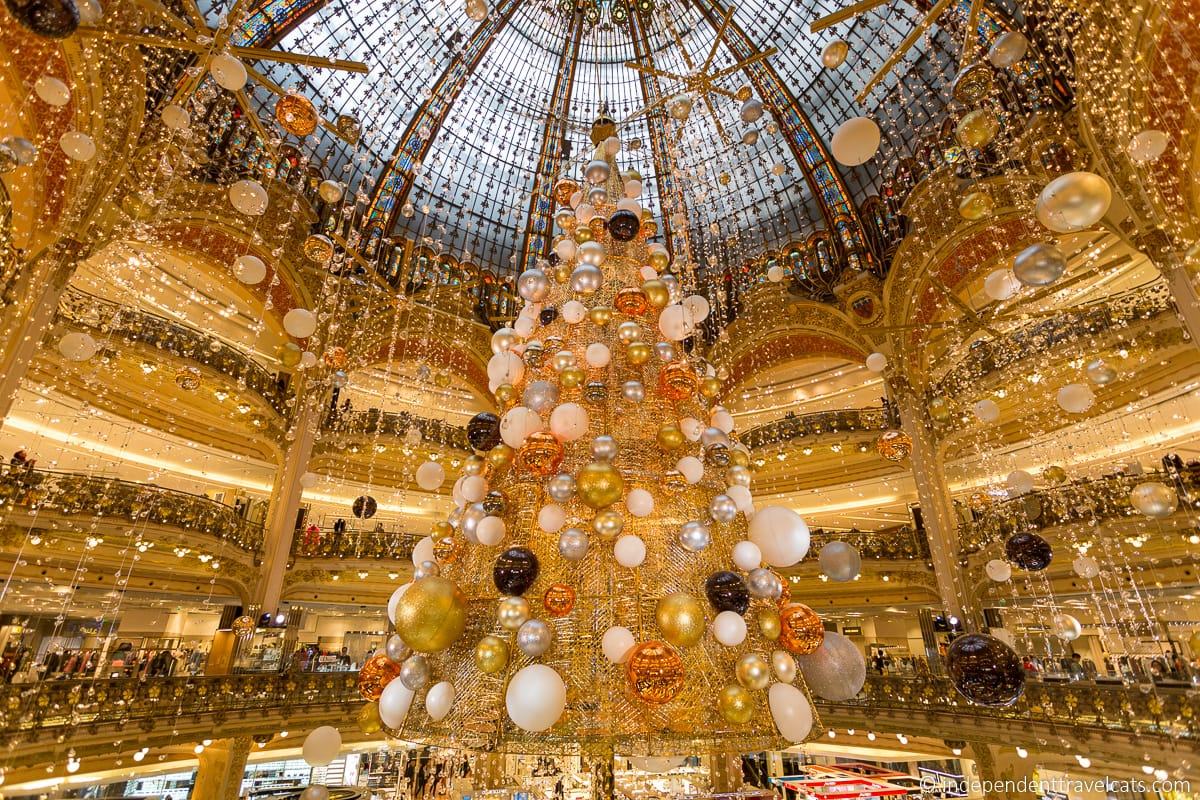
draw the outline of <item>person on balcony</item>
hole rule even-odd
[[[24,447],[16,451],[10,459],[10,465],[21,468],[30,469],[34,468],[37,460],[29,458],[27,450]]]

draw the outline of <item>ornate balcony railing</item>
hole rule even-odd
[[[928,540],[922,533],[908,524],[883,530],[870,532],[866,531],[813,529],[810,533],[810,552],[816,553],[826,544],[833,541],[840,541],[854,546],[863,559],[886,560],[929,559],[930,555]]]
[[[231,714],[279,709],[287,713],[302,713],[309,710],[324,710],[336,704],[361,702],[355,672],[332,673],[260,673],[224,676],[61,680],[0,686],[0,743],[7,743],[24,733],[67,735],[73,730],[112,724],[122,728],[132,725],[146,732],[158,726],[170,727],[177,719],[211,714],[215,727]]]
[[[967,354],[931,387],[932,393],[952,398],[974,390],[982,378],[999,372],[1033,355],[1040,355],[1071,342],[1090,340],[1100,331],[1124,329],[1140,320],[1148,320],[1172,310],[1173,306],[1168,288],[1161,282],[1145,287],[1131,290],[1094,303],[1082,310],[1071,311],[1022,327],[996,340],[981,340],[972,345]]]
[[[874,408],[835,410],[788,416],[751,428],[739,438],[751,450],[828,434],[866,432],[876,432],[900,427],[899,418],[890,406]]]
[[[280,415],[287,415],[288,384],[236,348],[194,329],[137,309],[120,306],[72,287],[65,292],[58,308],[59,318],[70,323],[90,328],[105,335],[118,337],[128,342],[139,342],[153,348],[164,350],[178,357],[202,364],[235,380],[238,385],[261,396]]]
[[[465,428],[452,425],[440,420],[419,417],[403,412],[388,412],[373,408],[362,411],[335,411],[328,414],[323,424],[324,430],[361,435],[382,435],[404,437],[413,429],[420,431],[422,441],[438,443],[449,448],[460,450],[468,453],[473,451],[468,441]]]
[[[399,560],[407,562],[415,546],[425,536],[421,534],[383,530],[349,530],[338,532],[329,528],[315,529],[311,527],[293,536],[291,553],[293,557],[311,558]]]
[[[133,483],[119,479],[5,466],[0,471],[0,513],[8,513],[18,507],[45,510],[71,516],[92,516],[173,526],[210,535],[251,554],[260,554],[263,543],[263,526],[242,517],[231,507],[205,497],[146,484]]]
[[[1018,531],[1037,531],[1073,523],[1091,524],[1101,520],[1141,516],[1130,504],[1129,493],[1133,487],[1142,482],[1159,481],[1179,491],[1181,509],[1193,504],[1200,495],[1200,474],[1186,468],[1179,476],[1158,472],[1136,476],[1114,475],[1093,479],[1084,479],[1061,485],[1036,490],[1015,498],[1004,500],[972,512],[976,518],[959,523],[960,548],[965,552],[976,552]]]

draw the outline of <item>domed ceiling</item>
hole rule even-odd
[[[904,117],[904,131],[927,122],[929,101],[911,102],[914,93],[938,97],[958,66],[952,37],[936,28],[924,37],[862,106],[853,97],[923,14],[901,1],[814,36],[809,23],[840,6],[831,0],[743,0],[732,8],[722,0],[644,0],[639,12],[619,0],[577,0],[579,14],[545,0],[495,0],[482,21],[469,19],[460,0],[269,0],[252,11],[234,41],[363,62],[371,68],[366,75],[261,61],[258,67],[279,85],[308,95],[328,121],[346,113],[360,121],[362,138],[354,145],[320,129],[313,143],[327,175],[348,181],[371,208],[374,222],[386,235],[402,236],[508,275],[540,256],[553,226],[547,195],[558,173],[577,175],[593,148],[588,138],[592,121],[605,109],[621,125],[621,168],[638,170],[644,179],[643,203],[664,221],[660,235],[699,266],[735,265],[820,230],[842,230],[843,240],[857,235],[859,204],[878,189],[874,167],[840,168],[828,154],[827,142],[842,120],[865,113]],[[660,108],[649,114],[638,112],[658,99],[685,94],[688,87],[662,73],[689,75],[698,71],[717,74],[712,93],[692,93],[693,109],[682,125]],[[767,114],[751,125],[739,119],[740,102],[729,96],[745,85],[767,104]],[[823,69],[819,51],[837,36],[848,41],[850,56],[840,69]],[[779,51],[744,70],[737,64],[774,45]],[[254,97],[268,115],[276,97],[259,87]],[[885,124],[885,153],[904,148]],[[760,134],[753,144],[742,140],[751,127]],[[626,66],[627,61],[654,68],[659,74]]]

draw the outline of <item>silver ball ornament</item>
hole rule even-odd
[[[662,362],[667,363],[674,360],[676,356],[676,351],[672,343],[668,342],[657,342],[654,347],[655,353]]]
[[[540,414],[550,411],[558,403],[559,391],[557,384],[542,380],[534,380],[527,385],[522,396],[522,404]]]
[[[643,385],[640,381],[634,380],[629,380],[624,383],[622,387],[622,395],[628,401],[634,403],[641,403],[645,396],[645,390]]]
[[[492,336],[491,345],[493,353],[497,354],[508,351],[512,347],[519,343],[520,337],[513,328],[505,327],[497,330]]]
[[[592,294],[599,290],[603,282],[603,275],[599,267],[589,264],[581,264],[572,271],[570,278],[570,288],[575,292],[586,295]]]
[[[752,474],[748,468],[740,465],[733,465],[728,468],[726,472],[726,481],[728,486],[742,486],[746,488],[750,488],[752,481]]]
[[[823,573],[830,579],[837,582],[845,582],[853,580],[860,572],[862,564],[860,555],[854,547],[844,542],[832,541],[824,545],[821,549],[818,556],[818,563]]]
[[[737,514],[737,509],[736,502],[726,494],[722,493],[713,497],[710,502],[709,511],[712,518],[719,522],[728,523],[733,521]]]
[[[592,455],[595,460],[606,462],[611,462],[617,455],[619,450],[617,442],[614,437],[607,435],[602,435],[595,438],[592,443]]]
[[[542,302],[549,295],[550,287],[549,277],[542,270],[532,269],[524,271],[519,277],[517,283],[518,292],[523,299],[532,302]]]
[[[385,643],[384,651],[387,657],[391,660],[398,663],[403,663],[412,653],[411,649],[406,645],[401,637],[397,634],[393,634],[388,637]]]
[[[541,620],[531,619],[521,625],[516,636],[516,645],[522,652],[531,657],[538,657],[548,650],[552,641],[552,632],[549,626]]]
[[[402,663],[398,678],[405,687],[413,691],[417,691],[426,685],[431,675],[431,669],[425,657],[419,654],[414,654]]]
[[[546,490],[548,495],[554,500],[558,502],[566,502],[571,498],[575,491],[575,481],[572,475],[568,473],[559,473],[547,481]]]
[[[701,444],[706,449],[714,444],[729,445],[728,437],[721,429],[714,427],[706,427],[701,434]]]
[[[1130,502],[1139,513],[1151,518],[1160,519],[1168,517],[1175,513],[1178,507],[1178,496],[1175,490],[1159,482],[1151,481],[1138,484],[1130,491]]]
[[[559,533],[558,549],[561,556],[568,561],[578,561],[584,558],[588,550],[589,544],[588,534],[579,528],[569,528]]]
[[[699,552],[708,547],[711,542],[711,530],[702,522],[694,520],[683,523],[679,536],[680,545],[689,552]]]
[[[477,532],[477,525],[488,515],[482,503],[473,503],[466,508],[463,513],[459,528],[467,540],[472,543],[478,543]]]
[[[763,599],[773,599],[779,597],[783,590],[782,584],[778,576],[770,568],[760,567],[749,572],[746,579],[746,583],[752,597]]]
[[[530,609],[528,601],[524,597],[516,596],[505,596],[499,601],[497,612],[497,620],[501,627],[509,631],[517,631],[530,617]]]
[[[414,569],[413,580],[419,580],[426,577],[437,576],[440,574],[440,569],[435,561],[424,560]]]
[[[1013,263],[1013,274],[1024,286],[1047,286],[1058,280],[1066,271],[1066,260],[1064,254],[1052,244],[1041,242],[1027,247],[1016,256]]]
[[[1093,384],[1101,386],[1111,383],[1117,379],[1118,375],[1117,371],[1110,365],[1102,359],[1097,358],[1091,361],[1086,365],[1085,370],[1087,377]]]

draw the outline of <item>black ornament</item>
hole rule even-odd
[[[480,412],[469,421],[467,427],[467,434],[468,440],[472,447],[480,451],[490,450],[500,443],[500,420],[496,415],[489,412]]]
[[[548,325],[554,322],[558,315],[558,311],[556,307],[551,306],[541,310],[539,314],[539,320],[542,325]]]
[[[623,242],[630,241],[636,237],[640,229],[640,220],[637,214],[627,210],[617,210],[610,217],[607,224],[609,232],[613,239]]]
[[[61,39],[71,36],[76,30],[80,21],[78,8],[74,0],[5,0],[6,9],[21,25],[39,36],[55,39]]]
[[[1009,706],[1016,702],[1023,693],[1025,685],[1025,674],[1019,659],[1009,647],[997,638],[984,634],[965,634],[951,641],[947,652],[946,665],[949,676],[956,689],[969,700],[980,705],[998,707]]]
[[[718,611],[733,611],[740,615],[744,615],[750,605],[750,594],[745,582],[741,576],[731,571],[719,571],[710,575],[705,582],[705,591],[710,604]]]
[[[359,518],[368,519],[374,516],[377,510],[377,502],[373,497],[364,495],[359,497],[353,502],[352,507],[353,514]]]
[[[1020,568],[1030,571],[1039,571],[1045,569],[1052,561],[1052,549],[1048,542],[1035,533],[1021,532],[1011,536],[1005,543],[1005,551],[1006,557]]]
[[[514,547],[507,550],[498,557],[493,570],[493,578],[495,586],[503,595],[516,596],[524,594],[537,579],[540,567],[538,559],[530,549],[522,547]]]
[[[547,262],[552,266],[556,266],[561,260],[557,253],[551,250],[547,257]]]
[[[491,490],[485,497],[482,502],[482,506],[489,516],[503,516],[507,509],[507,503],[505,495],[498,490]]]

